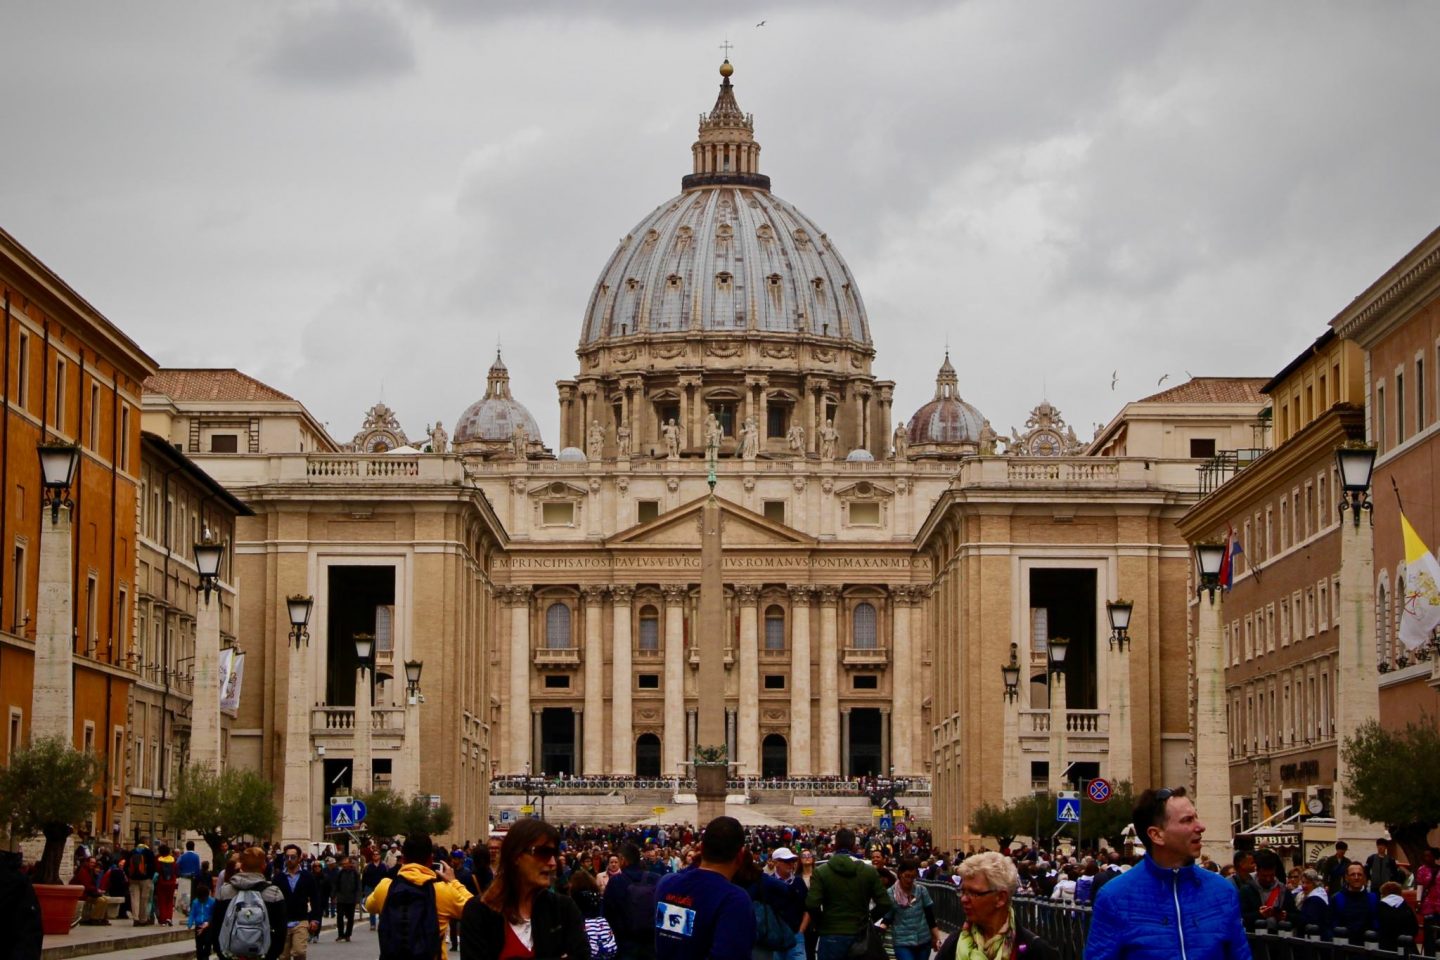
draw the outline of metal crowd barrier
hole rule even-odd
[[[1426,924],[1423,949],[1402,936],[1397,950],[1381,949],[1372,930],[1367,932],[1366,943],[1349,944],[1344,928],[1336,928],[1332,941],[1322,941],[1313,926],[1308,932],[1291,930],[1287,924],[1246,934],[1255,960],[1346,960],[1363,957],[1376,958],[1439,957],[1440,923]],[[1056,948],[1065,960],[1082,960],[1092,915],[1090,906],[1019,895],[1014,900],[1016,919],[1020,926],[1032,931]],[[950,883],[925,882],[934,902],[937,923],[948,933],[958,929],[964,920],[958,887]]]

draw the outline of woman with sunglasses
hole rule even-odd
[[[482,896],[468,901],[461,919],[461,941],[463,960],[588,960],[589,946],[581,913],[573,900],[550,891],[557,869],[560,837],[556,828],[542,820],[522,819],[505,834],[495,866],[495,878]]]

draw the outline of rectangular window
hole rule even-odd
[[[213,434],[210,438],[210,453],[238,453],[238,434]]]
[[[725,437],[735,437],[735,404],[731,402],[717,402],[711,404],[711,411],[716,417]]]
[[[637,677],[637,687],[640,689],[660,689],[659,674],[639,674]]]
[[[856,675],[853,679],[853,689],[860,690],[874,690],[878,689],[878,677],[873,675]]]
[[[542,523],[547,526],[562,525],[568,526],[574,523],[574,504],[569,502],[545,502],[542,506]]]
[[[1280,515],[1279,546],[1282,551],[1289,547],[1289,529],[1288,525],[1289,511],[1289,503],[1288,498],[1282,497],[1280,501]]]
[[[781,500],[766,500],[763,506],[763,514],[765,518],[774,522],[782,524],[785,523],[785,501]]]
[[[1376,404],[1375,443],[1381,452],[1387,448],[1385,394],[1385,387],[1383,383],[1376,386]]]
[[[1316,632],[1316,590],[1312,587],[1307,589],[1305,603],[1306,616],[1305,629],[1305,635],[1307,638],[1315,636]]]
[[[1239,665],[1241,657],[1241,624],[1238,619],[1232,622],[1231,626],[1233,665]]]
[[[18,707],[11,707],[9,713],[9,722],[7,744],[7,759],[22,747],[23,715],[22,709]]]
[[[120,415],[120,432],[117,441],[119,449],[120,469],[129,471],[130,463],[130,407],[122,403]]]
[[[1396,444],[1404,443],[1405,435],[1405,413],[1404,374],[1398,371],[1395,374],[1394,390],[1396,401],[1396,416],[1395,420],[1396,434]]]
[[[544,686],[548,689],[568,689],[570,686],[570,677],[567,675],[546,675]]]
[[[1315,522],[1317,531],[1323,530],[1328,527],[1328,512],[1327,505],[1329,501],[1328,473],[1322,472],[1317,478],[1318,496],[1316,506],[1317,513]]]
[[[1312,485],[1307,483],[1304,489],[1304,512],[1303,519],[1304,537],[1308,538],[1312,532],[1311,525],[1314,515],[1314,491]]]
[[[1252,548],[1253,542],[1251,535],[1251,526],[1248,520],[1242,524],[1242,535],[1240,543],[1242,550]],[[1235,560],[1236,574],[1243,572],[1248,567],[1246,554],[1241,552]]]
[[[18,405],[22,410],[28,410],[30,379],[30,336],[22,330],[19,334],[19,339],[17,353],[17,367],[16,390]]]
[[[1273,507],[1267,506],[1265,510],[1264,553],[1267,560],[1273,556],[1275,551],[1273,512]]]
[[[66,362],[62,359],[56,359],[54,402],[55,402],[53,422],[57,430],[63,433],[65,432],[65,419],[66,405],[65,401],[66,389],[65,377],[66,373]]]
[[[1318,631],[1323,632],[1329,629],[1329,611],[1328,582],[1322,579],[1317,586]]]
[[[655,500],[641,500],[637,502],[637,523],[644,523],[656,519],[659,514],[659,502]]]
[[[1267,606],[1265,613],[1265,633],[1266,653],[1273,653],[1275,650],[1275,607],[1273,603]]]
[[[82,741],[82,750],[87,753],[95,753],[95,726],[93,721],[87,720],[83,722]]]
[[[116,726],[113,731],[112,740],[112,752],[109,759],[111,792],[114,797],[120,795],[123,785],[124,757],[124,729],[120,726]]]
[[[1416,396],[1415,411],[1417,430],[1423,430],[1426,424],[1426,400],[1423,357],[1417,356],[1415,362],[1415,382]]]
[[[96,576],[92,575],[87,578],[86,586],[85,611],[86,620],[84,637],[86,642],[85,654],[92,657],[97,649],[98,637],[98,582]]]
[[[1253,633],[1254,625],[1253,616],[1245,616],[1243,623],[1243,641],[1244,657],[1247,661],[1253,658],[1254,654],[1254,642]]]
[[[1307,421],[1315,419],[1316,414],[1314,392],[1313,386],[1306,385],[1306,411]]]
[[[868,525],[875,526],[880,524],[880,504],[875,502],[853,502],[849,504],[849,524],[854,525]]]
[[[25,546],[18,542],[13,547],[12,568],[13,573],[12,602],[13,618],[11,626],[14,632],[23,634],[27,619],[27,586],[26,551]]]
[[[1279,604],[1279,621],[1280,643],[1282,647],[1288,646],[1290,642],[1291,616],[1290,603],[1288,597],[1282,599]]]
[[[787,432],[788,408],[781,404],[772,404],[767,407],[767,436],[771,438],[784,438]]]
[[[1190,458],[1214,458],[1216,451],[1216,440],[1212,438],[1193,438],[1189,439]]]
[[[91,387],[89,417],[89,445],[92,450],[98,451],[100,447],[100,404],[101,390],[98,384],[92,383]]]
[[[1321,409],[1328,409],[1330,403],[1327,392],[1327,378],[1323,373],[1318,376],[1318,389],[1317,393],[1319,400]]]
[[[128,590],[122,586],[118,593],[116,621],[110,632],[110,643],[106,658],[113,659],[117,639],[121,650],[125,649],[129,623],[128,618]]]
[[[778,675],[768,674],[764,676],[764,689],[773,690],[781,690],[785,689],[785,675]]]

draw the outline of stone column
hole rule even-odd
[[[1343,516],[1340,523],[1340,611],[1334,715],[1335,729],[1343,736],[1355,730],[1367,720],[1379,717],[1378,678],[1376,667],[1373,554],[1373,526],[1363,519],[1358,527]],[[1373,838],[1383,835],[1383,827],[1362,819],[1347,810],[1345,784],[1350,772],[1341,750],[1337,750],[1336,774],[1333,791],[1337,839],[1344,839],[1354,850],[1373,845]],[[1323,715],[1317,706],[1317,717]]]
[[[583,758],[582,745],[584,741],[584,711],[572,708],[572,741],[574,753],[572,757],[572,772],[584,772],[579,769],[580,762]]]
[[[373,683],[366,667],[362,666],[356,669],[355,705],[353,719],[353,734],[354,754],[352,762],[351,783],[352,793],[366,793],[373,789],[372,737],[373,727]]]
[[[509,693],[508,697],[510,753],[508,774],[522,772],[526,763],[532,761],[532,745],[530,723],[530,682],[531,658],[529,613],[531,590],[530,586],[511,586],[507,594],[510,612],[509,657]]]
[[[882,752],[880,773],[887,776],[892,767],[893,752],[892,747],[892,739],[894,728],[892,722],[892,710],[888,707],[881,707],[881,746]]]
[[[735,587],[739,605],[740,623],[739,647],[738,760],[741,773],[758,777],[760,770],[759,727],[759,687],[760,683],[758,633],[758,608],[759,588],[755,585],[746,584]]]
[[[805,452],[810,453],[815,452],[816,435],[818,431],[816,422],[817,410],[817,391],[811,384],[807,382],[804,389],[804,404],[806,434],[805,441]]]
[[[221,596],[217,588],[207,601],[202,590],[197,608],[194,671],[191,708],[192,718],[189,763],[218,774],[221,768],[221,729],[219,699],[220,695],[218,674],[220,639],[219,629]]]
[[[571,445],[583,447],[583,443],[575,444],[570,444],[571,424],[571,418],[573,403],[573,391],[570,386],[561,387],[559,392],[560,412],[560,429],[561,433],[559,448],[563,449]]]
[[[1108,755],[1104,775],[1114,783],[1133,780],[1132,716],[1130,706],[1130,660],[1133,637],[1132,633],[1132,643],[1123,650],[1117,645],[1109,654],[1110,659],[1108,667],[1110,694],[1108,726]],[[1132,617],[1131,622],[1132,627],[1139,622]]]
[[[841,767],[840,722],[838,693],[839,665],[837,630],[837,607],[841,590],[835,586],[820,587],[820,608],[821,628],[819,662],[820,701],[819,705],[820,765],[819,775],[824,776],[840,775]]]
[[[1197,604],[1197,628],[1195,652],[1196,685],[1194,747],[1196,789],[1194,802],[1200,819],[1207,829],[1203,841],[1203,850],[1216,860],[1229,855],[1231,839],[1230,795],[1225,675],[1221,637],[1224,601],[1201,594]]]
[[[698,743],[698,710],[694,708],[688,708],[686,712],[687,732],[687,737],[686,750],[687,756],[693,756],[695,747]]]
[[[916,719],[915,713],[923,697],[920,693],[915,646],[912,641],[911,628],[913,593],[909,585],[895,585],[890,590],[893,613],[892,647],[891,654],[892,690],[894,707],[889,747],[891,760],[885,766],[893,764],[898,774],[909,775],[920,773],[913,760]]]
[[[665,603],[664,696],[664,728],[662,776],[684,775],[682,767],[687,759],[684,755],[684,634],[683,613],[688,591],[685,585],[669,585],[662,588]]]
[[[286,665],[278,674],[286,678],[286,719],[281,837],[284,843],[299,843],[304,850],[312,837],[311,810],[311,793],[310,680],[307,659],[308,639],[298,650],[286,631],[281,634],[286,653]]]
[[[725,710],[725,720],[727,755],[733,757],[737,755],[736,716],[734,708],[727,707]]]
[[[850,388],[854,403],[855,432],[851,449],[860,448],[866,448],[865,396],[858,384],[852,383]],[[837,453],[837,459],[844,459],[849,451],[841,448]]]
[[[839,725],[840,747],[839,776],[848,777],[852,775],[850,767],[850,730],[849,725],[850,707],[841,708],[837,716]]]
[[[74,638],[73,628],[72,533],[71,507],[62,505],[54,523],[42,503],[38,509],[41,530],[35,647],[30,730],[32,738],[58,737],[71,747],[75,744],[73,686]]]
[[[691,421],[687,426],[686,445],[690,447],[702,447],[704,442],[703,427],[705,415],[705,405],[701,399],[702,378],[696,377],[693,384],[693,400],[690,410]]]
[[[405,725],[403,745],[398,762],[392,761],[399,768],[392,770],[393,789],[398,792],[417,793],[421,791],[421,754],[419,712],[419,696],[411,696],[406,694],[404,721]]]
[[[810,606],[812,590],[808,585],[791,585],[789,591],[791,606],[790,738],[789,745],[788,770],[792,776],[811,776],[811,681]]]
[[[1062,777],[1064,767],[1066,723],[1066,691],[1065,674],[1062,670],[1049,672],[1049,688],[1048,692],[1050,721],[1049,742],[1049,774],[1048,783],[1049,789],[1053,794],[1064,788]]]
[[[1004,739],[1002,800],[1008,802],[1024,793],[1030,792],[1028,782],[1022,791],[1020,781],[1019,710],[1020,708],[1018,690],[1015,697],[1006,696],[1004,702]],[[1029,682],[1023,675],[1023,668],[1020,683]]]
[[[604,586],[595,585],[582,588],[585,621],[584,662],[584,710],[583,761],[579,771],[586,776],[600,775],[603,771],[604,735],[604,716],[602,610]]]
[[[618,775],[631,775],[635,774],[632,693],[632,648],[631,607],[634,589],[631,585],[612,585],[610,589],[612,601],[612,634],[611,771]]]
[[[531,721],[532,733],[531,737],[532,763],[532,769],[536,771],[545,772],[543,744],[543,713],[541,707],[531,707]]]

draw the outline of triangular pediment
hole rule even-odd
[[[717,498],[721,511],[723,544],[726,549],[749,547],[811,547],[817,543],[816,539],[785,524],[776,522],[723,498]],[[621,531],[607,541],[607,546],[667,546],[700,548],[700,517],[706,498],[702,497],[648,521]]]

